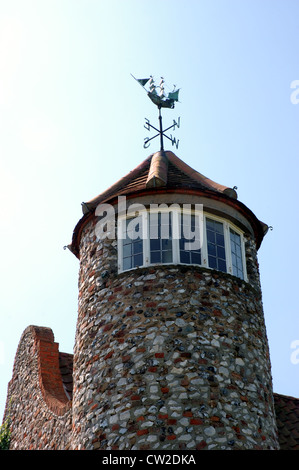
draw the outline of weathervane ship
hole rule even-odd
[[[165,132],[172,128],[174,131],[176,127],[180,128],[180,117],[177,121],[173,120],[173,124],[163,131],[162,122],[161,108],[169,108],[173,109],[175,106],[175,102],[178,102],[179,90],[181,89],[177,89],[175,85],[173,90],[166,95],[164,88],[164,79],[162,76],[158,86],[155,85],[153,77],[151,75],[149,78],[141,79],[137,79],[132,75],[133,78],[144,88],[152,102],[158,107],[159,111],[159,115],[160,129],[158,129],[152,125],[148,119],[146,119],[146,124],[144,127],[148,130],[153,129],[159,132],[154,137],[150,138],[145,138],[144,147],[145,149],[150,145],[149,142],[158,136],[160,136],[161,151],[164,151],[163,136],[170,140],[174,146],[175,144],[177,149],[180,141],[170,135],[170,137],[165,134]],[[149,88],[148,90],[144,87],[148,84]],[[157,93],[157,89],[159,90]]]
[[[152,101],[155,104],[159,107],[170,108],[174,108],[176,100],[178,102],[179,89],[176,89],[176,87],[174,84],[174,90],[166,96],[164,89],[164,79],[162,76],[159,86],[155,86],[154,80],[152,76],[148,78],[144,79],[137,79],[134,77],[138,82],[147,92],[149,97]],[[149,90],[146,89],[145,86],[148,82]],[[157,88],[159,88],[159,93],[157,93]]]

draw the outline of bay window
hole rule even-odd
[[[243,234],[236,226],[224,219],[203,212],[197,213],[195,211],[183,212],[180,208],[151,211],[144,210],[138,213],[137,217],[119,217],[121,238],[118,242],[118,264],[119,272],[125,271],[135,268],[163,264],[175,265],[176,264],[197,265],[231,274],[245,280],[247,279],[246,273],[245,252]]]

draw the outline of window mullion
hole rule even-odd
[[[172,245],[173,259],[173,263],[176,264],[180,263],[179,242],[180,219],[180,215],[178,210],[173,210],[172,213],[172,221],[173,225],[172,230],[173,237],[172,238]]]
[[[142,214],[143,216],[143,264],[147,267],[150,263],[150,243],[149,222],[149,215],[148,211],[146,211]]]
[[[207,217],[203,216],[203,222],[202,220],[203,226],[203,232],[202,251],[202,264],[204,267],[208,267],[208,257],[207,242],[206,223],[206,218]]]
[[[118,268],[119,272],[122,272],[123,270],[123,238],[122,238],[124,230],[124,227],[126,223],[126,219],[124,218],[120,218],[119,216],[118,221],[119,226],[118,235]]]
[[[230,240],[230,228],[228,223],[226,222],[224,222],[224,230],[225,248],[226,254],[227,272],[231,274],[232,274],[233,271],[232,266],[231,245]]]
[[[241,247],[242,261],[243,273],[243,277],[246,282],[248,282],[247,271],[246,261],[245,246],[245,242],[243,234],[242,233],[240,234],[241,240]]]

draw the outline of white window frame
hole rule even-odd
[[[143,243],[143,265],[125,270],[123,268],[123,246],[122,239],[118,239],[118,273],[125,272],[148,266],[160,266],[164,264],[172,265],[201,266],[212,270],[208,264],[207,232],[206,229],[206,219],[214,220],[223,224],[225,245],[226,265],[226,273],[233,275],[233,271],[230,238],[230,228],[240,236],[243,271],[243,280],[247,282],[248,280],[246,266],[245,244],[243,232],[233,223],[215,215],[207,212],[203,212],[203,242],[201,248],[201,264],[187,263],[180,262],[180,255],[179,238],[172,237],[172,262],[166,263],[150,263],[150,248],[149,229],[149,210],[142,210],[137,214],[142,217]],[[160,207],[150,212],[165,213],[172,212],[172,231],[179,230],[179,213],[182,213],[182,209],[178,207],[170,207],[165,208]],[[128,218],[135,218],[137,215],[127,216],[122,214],[118,219],[119,228],[117,233],[123,233],[123,225]],[[201,215],[195,211],[184,208],[184,213],[188,213],[191,215]]]

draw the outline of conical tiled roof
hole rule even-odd
[[[107,202],[109,200],[120,195],[126,195],[135,192],[152,188],[160,188],[175,189],[184,188],[195,189],[205,191],[213,191],[230,197],[236,200],[237,196],[235,190],[216,183],[190,167],[170,151],[156,153],[151,155],[132,171],[118,181],[105,191],[93,199],[83,204],[83,213],[85,214],[95,209],[99,203]]]
[[[250,221],[256,234],[258,248],[268,227],[258,220],[252,212],[243,204],[237,200],[237,192],[232,188],[218,184],[192,168],[170,151],[161,151],[151,155],[133,170],[96,197],[87,202],[82,203],[83,217],[78,223],[74,231],[72,243],[69,247],[74,254],[78,257],[78,243],[81,231],[86,222],[92,217],[97,206],[104,203],[112,203],[116,201],[118,196],[141,196],[155,192],[163,193],[164,192],[179,192],[203,195],[210,198],[224,201],[225,203],[234,207],[245,215]]]

